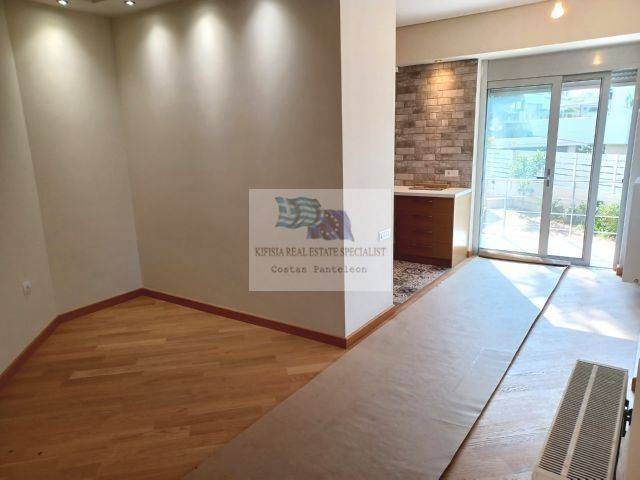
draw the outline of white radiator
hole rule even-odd
[[[625,406],[627,383],[627,370],[581,361],[577,361],[550,430],[540,458],[533,474],[533,479],[542,480],[572,479],[609,480],[614,478],[618,451],[625,412]]]
[[[623,268],[623,280],[626,282],[633,282],[640,285],[640,176],[635,181],[631,197],[631,206],[629,218],[626,220],[629,222],[628,229],[628,235],[626,245],[626,249]]]

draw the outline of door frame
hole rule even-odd
[[[488,110],[489,91],[500,89],[516,89],[539,86],[551,86],[551,98],[547,136],[546,160],[545,169],[548,177],[546,181],[548,185],[543,187],[543,198],[541,204],[541,213],[538,252],[537,254],[500,250],[502,254],[525,255],[535,257],[546,258],[541,252],[546,252],[547,248],[550,222],[545,220],[545,212],[550,211],[551,201],[549,191],[553,190],[553,174],[555,162],[559,117],[560,94],[563,80],[563,76],[549,76],[518,79],[487,81],[482,99],[482,107],[484,116],[483,127],[477,139],[482,146],[482,157],[480,157],[478,175],[478,204],[476,221],[477,229],[474,228],[474,244],[478,246],[477,251],[482,254],[488,256],[492,255],[493,249],[480,248],[479,243],[482,218],[482,207],[484,200],[484,166],[486,162],[486,130]]]
[[[481,129],[478,133],[477,142],[482,145],[476,172],[477,173],[478,203],[474,216],[474,223],[473,240],[474,250],[486,255],[491,255],[492,250],[480,248],[479,243],[481,227],[481,214],[484,195],[484,176],[487,109],[490,90],[525,88],[529,86],[551,86],[551,99],[547,141],[545,174],[541,212],[538,253],[525,255],[545,259],[567,261],[575,265],[587,266],[590,262],[593,241],[601,163],[603,155],[609,96],[611,85],[611,71],[580,74],[546,76],[518,79],[483,81],[480,100],[483,116]],[[558,134],[563,83],[589,80],[600,80],[600,92],[592,158],[583,245],[581,258],[567,257],[548,254],[548,248],[554,185],[555,165],[558,141]],[[499,251],[505,254],[523,255],[523,252]],[[616,238],[616,252],[619,248],[620,237]],[[625,207],[621,202],[621,209]]]
[[[624,266],[628,241],[628,223],[632,183],[636,176],[640,175],[640,148],[636,148],[636,140],[640,138],[640,45],[631,43],[580,49],[565,48],[552,52],[533,51],[526,54],[520,51],[514,50],[479,57],[478,65],[473,164],[471,185],[473,190],[473,198],[470,242],[469,247],[472,254],[477,255],[479,251],[481,200],[480,196],[484,170],[484,148],[487,95],[487,83],[491,81],[589,73],[596,71],[616,72],[626,70],[636,70],[636,91],[629,136],[626,171],[624,178],[621,205],[627,205],[620,213],[620,226],[617,237],[617,249],[614,264],[619,273]]]
[[[547,146],[545,172],[546,180],[546,184],[543,188],[543,196],[538,254],[541,258],[547,258],[549,236],[550,234],[550,215],[552,204],[558,137],[562,85],[564,80],[562,76],[554,76],[553,79],[550,111],[549,128],[547,138]]]
[[[628,207],[627,203],[629,194],[629,187],[631,180],[631,173],[634,160],[636,141],[635,143],[638,127],[638,119],[640,111],[640,67],[636,71],[635,94],[632,110],[631,122],[628,139],[627,148],[627,156],[623,181],[619,222],[616,238],[616,249],[614,259],[614,267],[619,270],[624,260],[623,255],[622,248],[625,241],[625,221]]]
[[[588,202],[587,207],[587,216],[585,226],[585,235],[583,249],[583,260],[582,264],[586,266],[590,265],[595,226],[595,220],[597,212],[597,201],[602,161],[602,157],[604,152],[604,138],[608,113],[609,96],[611,89],[611,72],[604,72],[600,74],[601,84],[600,98],[596,123],[596,128],[594,150],[592,161],[591,173]]]

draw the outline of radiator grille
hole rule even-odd
[[[534,478],[559,478],[575,480],[603,480],[612,478],[618,444],[626,391],[627,374],[625,370],[582,361],[578,361],[570,378],[543,451]]]
[[[570,443],[574,433],[575,427],[592,371],[592,366],[582,362],[578,362],[570,379],[546,445],[540,462],[540,466],[553,473],[560,475],[567,455]]]
[[[598,478],[607,479],[612,462],[615,458],[615,449],[612,448],[620,432],[619,414],[621,410],[620,399],[624,397],[626,385],[626,376],[624,371],[602,366],[598,366],[579,434],[569,468],[568,475],[570,479]]]

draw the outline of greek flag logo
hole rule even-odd
[[[342,210],[330,210],[322,209],[320,202],[316,199],[302,197],[292,198],[275,197],[278,208],[278,219],[275,227],[294,229],[307,227],[307,239],[342,240],[355,240],[351,231],[351,223],[347,214]]]
[[[321,206],[318,200],[305,197],[299,197],[291,199],[287,199],[282,197],[276,197],[275,199],[278,206],[279,217],[276,226],[284,228],[295,229],[302,227],[309,227],[319,222],[321,218]]]

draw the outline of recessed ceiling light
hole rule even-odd
[[[69,1],[67,0],[57,0],[57,2],[60,6],[67,7],[69,5]]]
[[[135,0],[125,0],[124,3],[127,6],[132,7],[136,5],[136,4]]]
[[[562,17],[565,13],[564,7],[563,6],[562,1],[557,1],[559,2],[556,2],[553,9],[551,13],[551,18],[556,19],[558,19]]]

